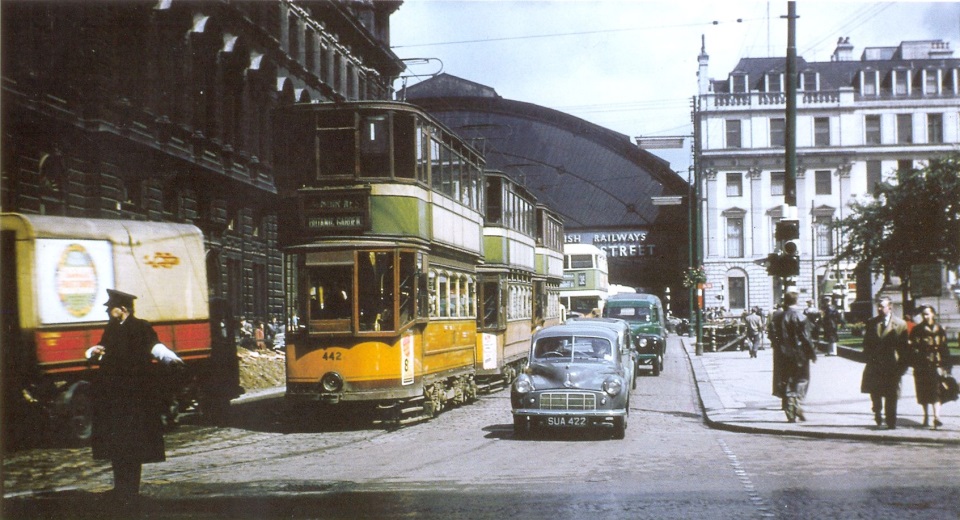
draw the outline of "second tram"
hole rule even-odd
[[[564,251],[563,282],[560,287],[560,299],[568,314],[575,315],[586,315],[595,310],[601,311],[608,294],[609,285],[606,253],[598,247],[588,244],[564,244]]]

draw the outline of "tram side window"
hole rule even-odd
[[[316,133],[317,165],[317,181],[327,177],[344,176],[355,176],[355,150],[353,114],[345,114],[341,116],[332,116],[334,120],[324,121],[326,128],[319,128]]]
[[[393,312],[395,296],[394,289],[394,256],[392,252],[360,252],[358,258],[358,295],[359,329],[364,331],[394,330]]]
[[[350,320],[352,312],[352,266],[346,265],[327,265],[309,269],[309,299],[307,313],[311,320]],[[350,328],[348,323],[345,328]]]
[[[394,114],[394,175],[399,178],[416,179],[420,162],[419,151],[420,133],[413,116]]]
[[[402,252],[400,255],[400,280],[399,289],[400,293],[399,310],[400,316],[399,325],[403,326],[414,318],[415,314],[415,293],[417,273],[416,266],[415,253],[409,252]]]
[[[482,317],[481,326],[485,328],[496,328],[501,326],[500,319],[500,287],[498,281],[495,280],[482,283],[482,299],[483,297],[482,308],[483,312]]]
[[[389,145],[390,141],[389,130],[389,122],[387,116],[383,115],[364,117],[361,127],[360,152],[361,166],[361,177],[390,177],[390,160]]]
[[[486,218],[488,223],[493,224],[500,224],[502,217],[502,205],[501,186],[502,180],[497,177],[491,177],[486,180],[487,194],[487,210]]]

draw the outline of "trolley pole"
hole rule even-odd
[[[797,90],[796,16],[796,1],[788,1],[788,20],[786,70],[786,105],[785,128],[785,184],[784,188],[785,204],[788,215],[783,215],[785,219],[798,219],[796,186],[797,170],[796,134],[796,124],[797,110],[796,106]],[[797,287],[798,273],[795,277],[787,277],[783,279],[784,293],[789,286]],[[800,251],[795,253],[799,257]]]

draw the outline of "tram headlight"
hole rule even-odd
[[[602,387],[604,392],[611,396],[615,396],[619,394],[622,390],[623,385],[619,378],[615,378],[605,380]]]
[[[324,391],[329,392],[336,392],[341,390],[343,386],[343,379],[341,375],[335,372],[327,372],[321,379],[320,383]]]
[[[515,391],[519,394],[525,394],[535,390],[535,388],[531,380],[527,377],[521,376],[516,381],[514,385]]]

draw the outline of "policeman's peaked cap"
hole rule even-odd
[[[107,289],[108,299],[103,305],[109,308],[112,307],[124,307],[131,309],[133,306],[134,301],[137,297],[131,294],[111,289]]]

